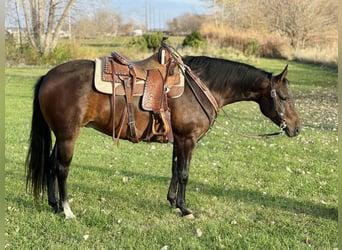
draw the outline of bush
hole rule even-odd
[[[5,38],[5,42],[6,60],[8,62],[14,61],[19,58],[17,58],[18,52],[16,46],[15,47],[16,42],[14,36],[11,34],[7,33]]]
[[[31,47],[28,43],[25,43],[21,45],[17,45],[15,42],[11,45],[7,40],[6,45],[6,63],[13,65],[23,64],[30,65],[40,64],[40,59],[41,57],[38,52]]]
[[[154,51],[155,52],[159,47],[162,40],[164,36],[164,34],[160,32],[158,32],[156,33],[144,34],[143,37],[144,38],[146,42],[147,48]]]
[[[63,63],[72,59],[72,49],[70,45],[68,44],[60,44],[52,51],[42,56],[41,60],[41,64],[45,64],[56,65]]]
[[[17,64],[36,65],[56,65],[67,61],[72,59],[72,48],[69,43],[62,43],[57,46],[54,50],[50,52],[45,54],[41,54],[28,43],[26,42],[22,44],[18,44],[15,39],[13,35],[7,33],[5,43],[6,41],[6,61],[8,64],[19,65]]]
[[[138,47],[142,49],[148,49],[153,51],[154,52],[158,49],[163,38],[165,36],[164,33],[158,32],[154,33],[152,33],[144,34],[142,37],[138,38],[133,38],[128,44],[128,46],[133,47]]]
[[[30,62],[35,61],[38,55],[32,50],[28,43],[18,44],[17,39],[11,34],[7,33],[5,39],[6,59],[6,63],[15,65],[16,64],[27,64],[26,61]]]
[[[250,56],[259,56],[260,54],[260,49],[259,42],[255,39],[251,39],[253,40],[249,40],[247,43],[245,51],[244,50],[245,55]]]
[[[128,47],[137,47],[143,49],[147,49],[147,44],[146,40],[142,37],[138,38],[135,38],[131,39],[128,43]]]
[[[276,58],[285,58],[283,54],[282,56],[281,50],[280,52],[281,45],[279,42],[267,41],[266,42],[260,45],[260,49],[259,53],[261,57]]]
[[[183,46],[189,46],[194,48],[198,48],[204,44],[206,42],[199,31],[195,31],[188,35],[187,35],[183,41]]]

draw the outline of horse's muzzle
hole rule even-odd
[[[285,134],[289,137],[294,137],[299,135],[301,130],[301,126],[300,122],[296,122],[293,126],[289,126],[288,123],[285,129],[284,128]]]

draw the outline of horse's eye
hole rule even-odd
[[[279,95],[280,100],[285,101],[288,99],[288,96],[285,95],[279,91],[277,91],[278,97]]]
[[[280,99],[284,101],[285,101],[289,98],[288,97],[283,95],[279,95]]]

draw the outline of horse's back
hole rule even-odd
[[[94,61],[90,60],[74,60],[59,65],[51,69],[44,77],[44,85],[48,84],[51,88],[53,84],[56,88],[62,87],[66,87],[59,85],[64,83],[69,85],[71,81],[75,84],[83,82],[89,82],[89,80],[93,78],[95,65],[94,66]]]

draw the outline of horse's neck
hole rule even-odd
[[[261,86],[259,87],[253,82],[247,84],[243,84],[241,87],[241,83],[237,82],[226,82],[228,83],[224,84],[224,88],[219,89],[215,88],[209,88],[212,92],[220,107],[227,105],[231,103],[242,101],[258,101],[260,97],[261,93]],[[261,83],[258,84],[261,85]]]
[[[268,74],[253,67],[222,59],[202,57],[184,57],[184,62],[188,64],[201,79],[205,81],[220,107],[224,106],[231,103],[241,101],[258,101],[265,92],[264,91],[269,85]]]

